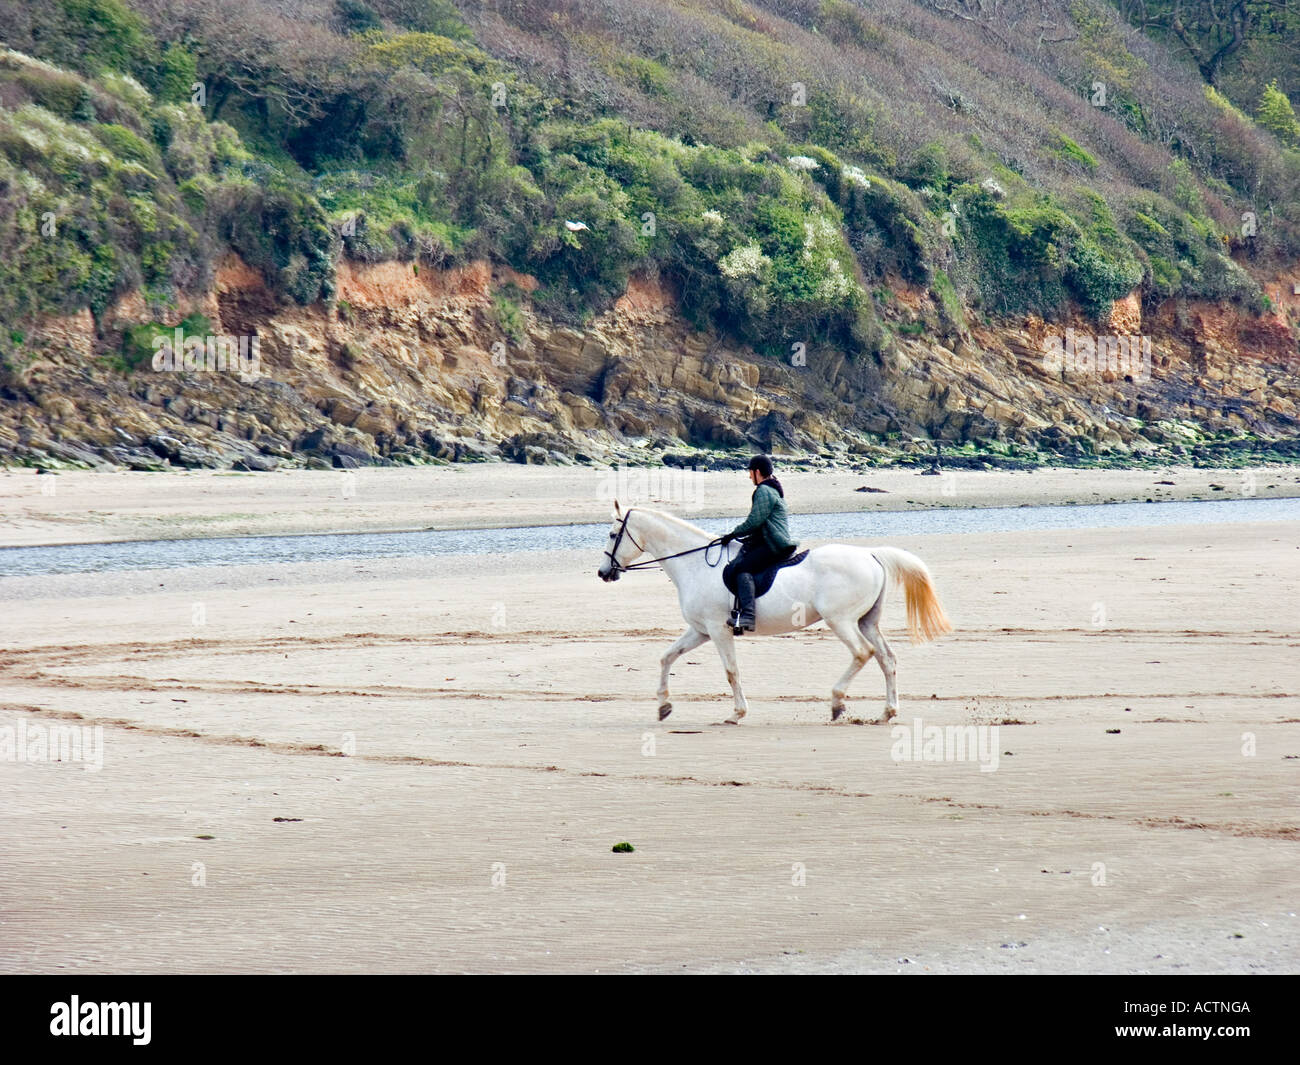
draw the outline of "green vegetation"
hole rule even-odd
[[[1087,172],[1094,172],[1097,168],[1097,159],[1064,134],[1058,132],[1049,148],[1052,153],[1062,160],[1080,167]]]
[[[932,5],[900,3],[887,18],[855,0],[648,0],[622,19],[595,5],[485,5],[437,0],[344,0],[301,6],[244,0],[237,21],[208,6],[109,0],[0,1],[0,83],[0,320],[20,324],[38,314],[89,309],[98,319],[124,291],[141,289],[156,315],[210,281],[214,261],[231,247],[285,300],[331,300],[338,257],[439,267],[487,257],[536,277],[536,291],[498,294],[492,312],[506,337],[522,336],[525,303],[557,319],[583,323],[611,303],[635,272],[657,275],[680,293],[685,314],[775,354],[796,340],[870,357],[885,342],[879,313],[898,314],[878,293],[897,280],[931,289],[947,329],[964,330],[968,317],[1033,312],[1056,318],[1076,306],[1097,317],[1138,285],[1151,297],[1196,296],[1263,306],[1259,285],[1231,257],[1247,251],[1260,267],[1300,252],[1300,126],[1288,96],[1300,82],[1268,45],[1281,33],[1252,3],[1247,46],[1225,55],[1204,86],[1098,0],[1059,0],[1044,9],[1057,28],[1046,34],[998,21],[998,49],[967,19],[935,19]],[[1151,4],[1144,29],[1160,38],[1167,4]],[[1189,39],[1213,40],[1208,7]],[[1247,232],[1243,214],[1268,222]]]
[[[522,341],[526,335],[526,324],[516,291],[497,291],[493,297],[493,311],[498,325],[504,334],[516,343]]]
[[[149,363],[157,350],[154,345],[155,339],[160,336],[172,337],[176,328],[180,328],[185,336],[207,336],[211,331],[211,323],[206,317],[196,312],[183,319],[175,326],[169,326],[157,321],[132,325],[124,329],[120,358],[115,362],[116,367],[124,372],[134,371]]]
[[[1257,112],[1259,124],[1277,136],[1282,143],[1291,148],[1300,148],[1300,123],[1288,97],[1279,90],[1275,79],[1266,86],[1262,92]]]
[[[934,273],[932,284],[932,290],[938,299],[947,323],[958,330],[965,330],[967,326],[961,302],[946,272],[938,268]]]

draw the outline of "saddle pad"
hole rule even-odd
[[[755,594],[756,599],[769,591],[780,569],[798,564],[804,560],[809,553],[809,549],[797,553],[785,560],[773,566],[754,574]],[[729,580],[724,571],[724,583],[734,597],[737,592],[734,573]]]

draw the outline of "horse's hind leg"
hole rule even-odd
[[[874,651],[885,679],[886,687],[886,708],[879,721],[884,724],[896,715],[898,708],[898,699],[896,685],[896,657],[878,628],[877,621],[879,612],[874,608],[858,622],[858,629]]]
[[[669,701],[668,680],[671,666],[681,655],[701,645],[709,639],[708,634],[691,627],[682,634],[661,658],[661,678],[658,692],[659,706],[658,711],[659,721],[665,720],[672,710],[672,706]]]
[[[849,648],[853,656],[849,667],[836,683],[832,691],[832,702],[831,707],[832,721],[837,720],[846,708],[844,701],[848,686],[870,659],[873,651],[855,624],[841,620],[832,620],[828,618],[827,623],[832,630]]]

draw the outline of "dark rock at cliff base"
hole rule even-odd
[[[456,448],[454,444],[440,437],[430,429],[420,433],[419,439],[428,455],[444,461],[453,461],[456,457]]]
[[[748,466],[748,459],[736,456],[720,455],[709,452],[698,452],[687,454],[669,452],[662,455],[661,460],[664,465],[675,468],[712,471],[745,470]]]
[[[54,466],[60,462],[87,466],[93,468],[105,468],[111,464],[86,447],[53,440],[42,440],[35,443],[30,452],[37,458],[53,459]]]
[[[809,442],[794,426],[785,414],[776,410],[771,410],[749,423],[745,433],[746,440],[764,452],[791,452],[804,450]]]
[[[153,451],[136,447],[113,446],[100,449],[100,454],[107,460],[119,466],[124,466],[132,470],[149,471],[160,471],[167,468],[167,464]]]
[[[484,441],[471,439],[457,439],[452,444],[454,451],[454,460],[458,462],[492,461],[501,457],[500,451],[496,445]]]
[[[180,444],[176,450],[175,455],[170,458],[171,464],[193,469],[208,468],[219,468],[226,464],[217,453],[195,445],[187,444]]]
[[[370,464],[383,464],[378,457],[363,448],[341,440],[333,446],[332,453],[333,458],[346,458],[351,459],[359,466]]]
[[[541,433],[516,434],[500,445],[501,456],[516,463],[538,465],[571,464],[575,448],[571,443],[559,437]]]
[[[318,455],[323,452],[332,453],[334,440],[330,428],[326,427],[319,427],[300,436],[294,445],[295,450]]]
[[[944,454],[940,462],[936,464],[932,453],[900,460],[899,465],[912,467],[925,466],[922,475],[940,475],[947,470],[983,470],[996,469],[1017,471],[1022,470],[1033,470],[1037,464],[1031,461],[1006,457],[991,453],[972,455]]]
[[[279,468],[279,460],[258,455],[245,455],[235,461],[231,466],[231,470],[250,472],[267,472]]]
[[[383,466],[393,465],[392,461],[378,454],[364,445],[372,439],[352,429],[342,429],[332,426],[323,426],[305,433],[296,442],[295,449],[311,457],[328,461],[328,468],[355,468],[374,465]],[[349,460],[346,465],[339,460]]]
[[[177,457],[178,451],[181,445],[180,441],[162,434],[156,434],[148,437],[145,442],[146,446],[160,457],[169,461]]]

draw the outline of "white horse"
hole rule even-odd
[[[801,563],[780,570],[770,590],[756,601],[756,636],[798,631],[822,619],[849,648],[853,659],[832,690],[831,717],[833,722],[844,712],[846,687],[875,654],[886,682],[886,708],[878,722],[886,722],[897,714],[896,657],[877,627],[889,588],[901,581],[906,595],[907,622],[913,644],[935,639],[952,628],[937,597],[928,569],[917,556],[892,547],[867,548],[833,544],[812,549]],[[658,562],[675,585],[687,629],[662,657],[658,714],[662,722],[672,711],[667,684],[671,665],[683,654],[713,639],[734,695],[734,713],[725,723],[737,725],[749,710],[740,685],[733,631],[728,621],[732,598],[723,582],[719,560],[705,548],[715,547],[719,556],[724,551],[710,534],[665,512],[636,507],[623,512],[615,500],[614,522],[598,576],[607,582],[617,580],[624,571]],[[651,561],[633,564],[646,553]]]

